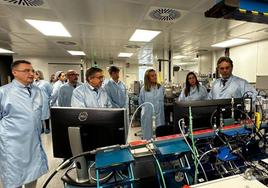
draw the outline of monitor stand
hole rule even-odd
[[[68,132],[70,145],[73,157],[74,156],[83,153],[82,143],[81,136],[81,131],[80,127],[68,127]],[[89,181],[88,167],[86,159],[83,155],[82,157],[78,157],[75,161],[77,176],[77,182],[82,183]]]

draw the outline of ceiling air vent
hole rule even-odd
[[[198,53],[200,54],[207,53],[209,51],[206,49],[198,49]]]
[[[56,41],[56,43],[67,46],[72,46],[76,45],[76,43],[71,41]]]
[[[31,7],[44,8],[48,8],[48,7],[44,0],[0,0],[0,3],[8,5],[13,5],[25,7]]]
[[[125,45],[126,48],[135,49],[137,49],[142,48],[140,46],[133,44],[134,45],[130,44],[129,45]]]
[[[150,7],[149,11],[147,12],[146,17],[145,19],[150,20],[155,20],[157,21],[168,22],[174,23],[187,12],[185,11],[184,11],[176,9],[171,8],[155,7]]]

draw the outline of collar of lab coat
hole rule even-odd
[[[22,88],[28,87],[32,88],[32,84],[25,85],[18,81],[19,80],[13,79],[12,83],[16,85],[15,86]]]
[[[193,86],[189,87],[193,90],[198,87],[195,85]]]
[[[88,87],[93,91],[94,91],[94,87],[87,82]],[[98,90],[99,90],[99,89],[98,88]]]
[[[110,80],[114,83],[118,85],[119,83],[120,85],[121,81],[119,79],[118,82],[116,82],[111,78]]]
[[[74,87],[75,86],[68,81],[67,83],[70,87]],[[77,88],[78,84],[78,82],[76,85]]]
[[[227,80],[227,82],[233,78],[233,75],[232,75],[229,77],[224,79],[223,77],[219,78],[222,80],[222,79]]]

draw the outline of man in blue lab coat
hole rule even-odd
[[[208,98],[211,99],[217,99],[236,98],[240,98],[247,92],[249,92],[252,96],[254,101],[257,95],[257,92],[246,80],[236,76],[232,75],[233,65],[233,64],[232,60],[228,57],[220,57],[217,63],[217,68],[220,74],[221,74],[221,78],[215,80],[213,84],[210,92]]]
[[[42,146],[40,137],[41,127],[42,105],[42,97],[41,90],[36,86],[32,85],[34,77],[34,71],[30,62],[22,60],[19,60],[12,63],[11,68],[15,79],[10,83],[1,87],[0,88],[0,177],[3,184],[4,188],[15,188],[23,186],[21,185],[26,185],[26,187],[35,187],[36,181],[37,179],[48,171],[47,158]]]
[[[82,84],[78,82],[78,78],[79,74],[76,71],[72,70],[68,70],[66,75],[67,75],[68,82],[62,85],[59,90],[58,101],[58,106],[63,107],[70,107],[71,105],[71,100],[72,94],[74,89],[80,85]]]
[[[110,101],[104,88],[101,87],[104,78],[102,69],[101,69],[94,67],[90,67],[86,72],[86,80],[87,82],[74,89],[71,101],[71,106],[74,107],[78,107],[99,108],[111,108],[112,106],[111,102]]]
[[[127,90],[125,84],[121,81],[119,79],[119,74],[120,70],[119,68],[115,66],[111,66],[108,71],[111,77],[111,78],[105,86],[104,86],[105,88],[109,98],[112,104],[113,108],[128,108],[128,101]]]

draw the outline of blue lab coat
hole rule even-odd
[[[210,92],[208,96],[209,99],[217,99],[236,98],[241,98],[245,92],[249,91],[253,92],[253,98],[254,102],[257,95],[257,91],[254,88],[254,87],[250,85],[247,81],[241,78],[232,75],[225,84],[225,86],[223,86],[223,84],[220,78],[214,81]]]
[[[17,187],[35,180],[48,171],[47,158],[42,146],[40,136],[41,128],[42,98],[41,90],[37,87],[33,85],[29,85],[31,88],[31,97],[28,91],[23,84],[14,79],[12,82],[4,86],[0,87],[0,175],[4,188],[12,188]]]
[[[60,87],[65,83],[59,80],[54,83],[51,97],[50,106],[58,106],[58,101],[59,91]]]
[[[97,92],[92,89],[94,89],[90,84],[86,83],[85,83],[74,89],[71,101],[71,106],[74,107],[96,108],[111,108],[112,106],[111,102],[110,101],[104,88],[102,88],[102,87],[98,89],[98,94]]]
[[[126,87],[124,83],[120,81],[117,84],[115,81],[111,80],[109,80],[108,83],[106,83],[104,87],[107,93],[111,103],[112,103],[113,108],[127,108],[128,106],[128,100],[127,91]]]
[[[41,89],[41,90],[43,101],[42,112],[42,116],[41,120],[44,120],[49,119],[50,116],[49,103],[51,96],[52,92],[52,88],[51,84],[47,81],[43,80],[38,80],[40,81],[34,81],[34,83],[32,83]]]
[[[141,88],[139,98],[139,103],[140,105],[144,103],[145,102],[149,102],[153,104],[154,105],[156,120],[156,127],[165,124],[164,104],[164,89],[161,85],[158,89],[157,87],[151,89],[149,92],[144,90],[144,87]],[[141,114],[141,126],[142,130],[143,138],[147,140],[151,139],[153,135],[152,130],[152,120],[153,110],[151,106],[152,105],[147,104],[142,107]]]
[[[71,100],[73,91],[75,88],[74,86],[69,83],[66,83],[62,85],[59,90],[58,101],[58,106],[63,107],[71,107]],[[76,87],[77,87],[81,85],[82,84],[78,82],[76,85]]]
[[[185,88],[182,90],[178,100],[181,101],[187,101],[202,100],[206,100],[208,95],[207,90],[204,86],[200,85],[199,86],[199,91],[196,86],[192,87],[190,87],[190,92],[186,98],[184,91],[185,91]]]

